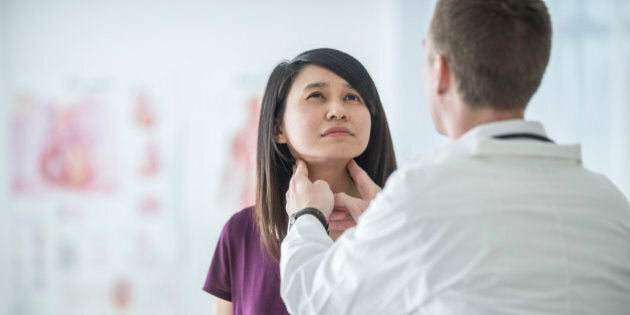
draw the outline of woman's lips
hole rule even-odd
[[[347,136],[351,136],[353,135],[350,131],[349,129],[342,127],[331,127],[333,128],[326,129],[322,134],[323,137],[334,137]]]

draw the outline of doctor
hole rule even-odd
[[[540,0],[438,0],[425,43],[425,91],[437,131],[453,140],[451,144],[422,159],[411,162],[391,176],[382,192],[356,164],[351,162],[347,168],[360,189],[362,200],[333,194],[323,181],[311,182],[305,163],[298,162],[287,193],[287,212],[291,217],[289,231],[281,246],[281,295],[291,314],[316,314],[626,314],[630,308],[630,206],[620,191],[605,177],[586,170],[581,164],[580,146],[555,144],[540,123],[524,120],[525,107],[538,87],[549,59],[551,43],[551,23],[546,7]],[[325,223],[334,206],[348,208],[358,224],[333,243],[326,234]]]

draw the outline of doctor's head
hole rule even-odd
[[[455,109],[453,104],[460,102],[465,105],[470,112],[489,110],[508,114],[522,115],[528,103],[540,84],[550,56],[552,28],[549,15],[543,0],[438,0],[434,12],[428,33],[424,43],[425,57],[424,86],[433,120],[439,132],[444,134]]]

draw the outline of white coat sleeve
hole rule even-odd
[[[404,196],[405,192],[398,189],[404,185],[388,183],[386,189],[376,197],[368,209],[360,218],[356,227],[348,230],[334,243],[327,236],[319,221],[311,215],[300,217],[288,233],[281,246],[281,295],[290,313],[303,315],[314,314],[393,314],[408,313],[419,306],[414,304],[417,299],[410,299],[401,292],[409,278],[404,271],[411,263],[405,254],[414,241],[410,233],[405,206],[405,202],[393,202],[399,196]]]

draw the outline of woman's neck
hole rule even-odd
[[[358,191],[347,169],[348,160],[342,160],[340,161],[331,161],[320,163],[308,163],[309,178],[311,181],[322,180],[326,181],[329,185],[333,193],[338,193],[343,192],[354,197],[359,197]],[[335,242],[339,236],[345,231],[342,230],[330,230],[329,235]]]
[[[309,178],[311,181],[322,180],[326,181],[329,185],[333,193],[338,193],[343,192],[352,196],[358,197],[358,192],[354,183],[352,180],[350,175],[346,168],[348,161],[329,161],[331,162],[315,163],[310,163],[308,166]]]

